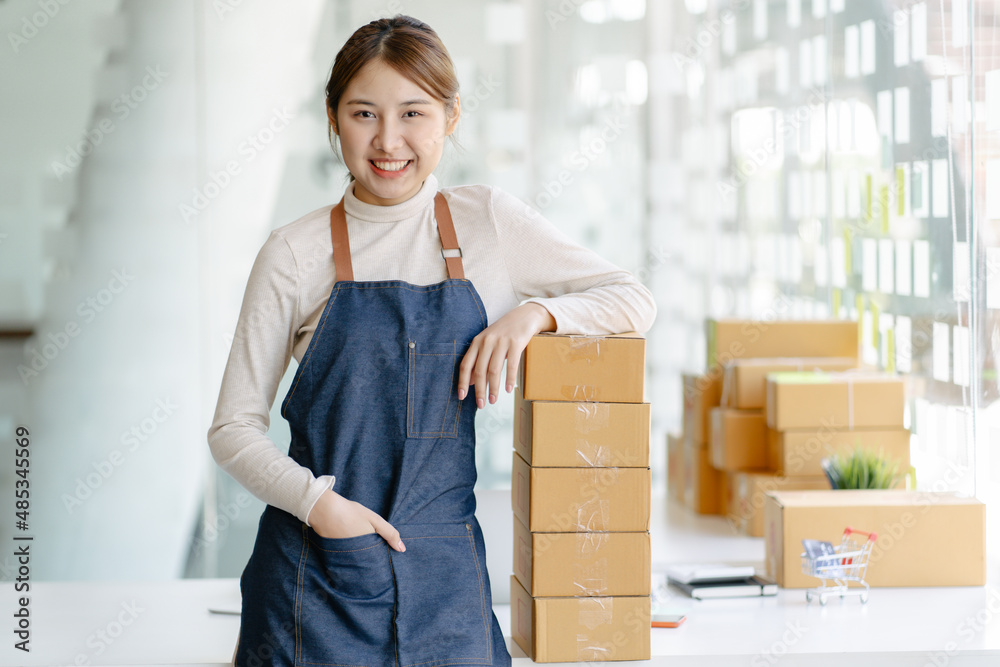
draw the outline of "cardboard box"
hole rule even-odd
[[[514,514],[533,532],[624,531],[649,531],[651,478],[649,468],[555,468],[531,467],[515,451],[513,455],[512,486],[512,501]]]
[[[684,466],[684,440],[680,437],[669,434],[667,435],[668,489],[669,496],[680,503],[684,504],[684,481],[685,477]]]
[[[532,533],[519,519],[514,519],[513,563],[515,576],[533,597],[576,596],[624,596],[651,595],[651,557],[649,532],[618,532]]]
[[[849,429],[872,428],[902,428],[904,412],[904,384],[901,377],[883,373],[828,373],[790,372],[767,375],[767,426],[777,430],[820,428],[845,428]]]
[[[711,430],[710,453],[711,464],[717,469],[729,471],[766,468],[767,463],[767,451],[765,421],[763,412],[759,410],[738,410],[726,408],[713,408],[711,412]]]
[[[767,429],[768,452],[767,467],[778,473],[789,475],[822,475],[821,460],[835,452],[852,450],[855,446],[881,453],[884,458],[898,462],[900,474],[904,474],[910,467],[910,448],[911,434],[908,429],[820,429],[813,429],[778,431]]]
[[[759,358],[739,359],[726,364],[723,371],[721,406],[740,409],[763,409],[765,405],[766,385],[767,373],[778,372],[827,371],[844,371],[857,367],[858,360],[853,358],[842,358],[805,357],[799,358],[763,359]]]
[[[693,443],[685,439],[684,446],[684,483],[685,505],[700,514],[721,514],[722,509],[721,504],[725,474],[711,466],[709,458],[709,447]]]
[[[732,496],[733,476],[737,473],[733,471],[722,471],[722,481],[719,490],[719,513],[723,516],[728,516],[729,512],[729,508],[733,505],[734,501]]]
[[[543,401],[527,401],[518,387],[515,393],[514,448],[531,466],[552,467],[649,467],[650,403],[622,403]]]
[[[682,374],[684,408],[683,415],[683,436],[698,444],[707,444],[709,439],[709,422],[711,409],[720,405],[722,385],[722,375],[720,371],[712,374],[700,375]]]
[[[707,369],[723,365],[736,359],[753,358],[826,357],[859,358],[859,328],[856,322],[841,320],[776,320],[772,321],[727,319],[719,320],[706,319]]]
[[[642,660],[651,658],[650,629],[651,598],[647,596],[623,597],[533,597],[521,586],[516,577],[511,576],[511,637],[534,662],[564,662]]]
[[[642,403],[644,398],[645,362],[645,338],[640,334],[632,332],[603,336],[575,336],[540,333],[531,338],[523,354],[518,372],[518,383],[526,400],[623,402]]]
[[[802,572],[802,539],[826,540],[838,545],[845,527],[878,533],[864,578],[872,586],[980,586],[986,584],[985,505],[977,499],[963,498],[951,493],[881,490],[831,491],[779,491],[767,495],[765,505],[765,563],[768,576],[785,588],[804,588],[820,586],[821,581]]]
[[[730,524],[736,532],[753,537],[764,537],[764,506],[767,493],[775,491],[800,490],[821,490],[830,488],[829,482],[824,475],[800,476],[789,476],[777,475],[771,471],[762,470],[758,471],[736,471],[728,474],[728,501],[725,514]]]

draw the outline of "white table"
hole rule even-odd
[[[862,606],[857,597],[831,600],[827,606],[806,603],[803,590],[783,590],[774,598],[697,601],[675,596],[669,603],[686,611],[689,619],[678,629],[652,629],[652,661],[629,664],[769,667],[773,665],[878,667],[939,665],[953,667],[1000,665],[1000,587],[995,582],[984,588],[873,589],[870,602]],[[0,665],[227,665],[237,636],[239,617],[209,613],[209,606],[239,608],[238,580],[234,579],[147,582],[38,582],[32,584],[32,653],[13,651],[12,616],[16,601],[12,583],[2,583]],[[695,517],[674,506],[665,512],[661,501],[654,499],[653,565],[694,560],[750,562],[763,561],[763,540],[733,536],[724,520],[717,517]],[[533,664],[509,639],[509,606],[499,604],[495,611],[506,634],[515,666]]]

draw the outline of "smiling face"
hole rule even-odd
[[[445,140],[455,129],[460,113],[457,98],[452,115],[448,116],[444,104],[411,80],[380,60],[372,60],[351,79],[338,103],[335,122],[330,119],[339,138],[344,162],[355,179],[354,195],[363,202],[379,205],[394,205],[407,200],[415,194],[440,161]]]

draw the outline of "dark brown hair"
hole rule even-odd
[[[406,15],[397,15],[391,18],[378,19],[356,30],[337,54],[326,89],[326,103],[329,116],[335,120],[339,101],[353,77],[372,60],[380,60],[411,80],[443,103],[447,116],[452,117],[459,88],[459,84],[450,55],[435,31],[425,23]],[[335,151],[332,122],[328,128],[328,138]]]

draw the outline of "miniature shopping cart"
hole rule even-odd
[[[862,603],[868,602],[870,588],[864,578],[871,552],[877,538],[877,534],[854,530],[848,526],[842,535],[841,544],[831,547],[832,553],[814,554],[802,553],[802,573],[819,578],[824,582],[822,586],[807,590],[806,595],[807,603],[817,596],[821,605],[825,605],[829,595],[859,595]],[[866,540],[860,543],[856,538],[857,535],[866,536]],[[849,587],[849,582],[856,582],[861,586]],[[827,581],[833,581],[836,585],[827,585]],[[821,543],[829,547],[830,543]]]

